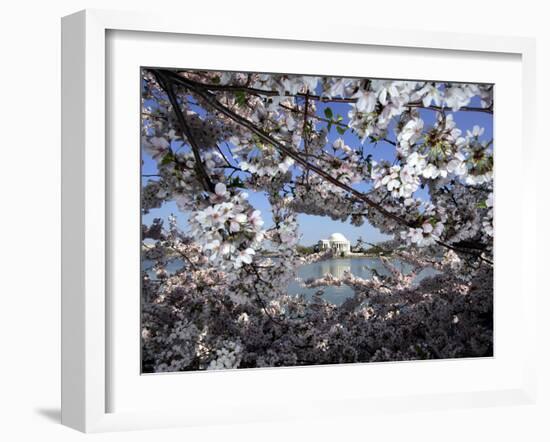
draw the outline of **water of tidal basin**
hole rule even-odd
[[[389,272],[378,258],[356,257],[351,258],[344,258],[332,259],[301,266],[297,270],[297,277],[302,280],[322,278],[328,274],[338,278],[342,277],[346,271],[357,277],[365,279],[371,278],[376,273],[386,276]],[[294,295],[298,294],[303,296],[307,299],[311,299],[316,292],[323,290],[322,298],[334,304],[339,305],[343,303],[346,299],[354,295],[353,289],[346,285],[336,286],[327,286],[312,288],[303,288],[298,280],[289,284],[288,293]],[[437,271],[431,268],[425,268],[418,274],[414,280],[414,284],[429,276],[436,275]],[[393,261],[393,265],[403,272],[408,273],[413,269],[409,264],[398,261]]]

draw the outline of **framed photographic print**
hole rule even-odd
[[[461,83],[155,68],[142,68],[142,328],[142,373],[153,373],[218,369],[274,367],[493,356],[493,134],[494,84]]]
[[[87,10],[63,19],[63,423],[83,431],[238,422],[389,411],[531,402],[535,385],[530,341],[535,326],[524,313],[536,294],[528,250],[534,217],[526,190],[508,177],[528,172],[533,160],[530,100],[534,99],[533,43],[527,39],[396,31],[392,33],[346,26],[329,35],[316,28],[249,28],[199,20],[183,25],[168,17]],[[505,241],[513,231],[517,241]]]

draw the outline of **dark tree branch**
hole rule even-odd
[[[458,247],[451,244],[448,244],[440,240],[436,240],[437,244],[438,244],[448,249],[461,253],[465,253],[474,256],[484,262],[492,266],[494,262],[482,256],[482,252],[478,252],[478,250],[482,250],[478,247],[476,247],[472,250],[468,245],[467,247],[465,243],[463,247]]]
[[[160,85],[163,88],[167,95],[177,119],[180,131],[180,136],[187,139],[192,149],[195,161],[195,170],[203,185],[206,191],[210,192],[214,192],[214,186],[207,173],[204,165],[200,156],[200,147],[196,141],[178,104],[176,95],[173,88],[173,83],[159,70],[152,70],[152,71]]]
[[[453,111],[452,107],[444,106],[435,106],[433,105],[429,106],[425,106],[420,102],[412,102],[414,103],[409,103],[405,105],[405,107],[429,109],[437,111]],[[493,114],[493,107],[483,108],[479,107],[464,106],[458,109],[458,111],[478,112],[485,113]]]
[[[304,114],[302,133],[303,140],[304,142],[304,146],[306,161],[309,161],[309,133],[308,120],[309,98],[306,92],[304,109],[303,116]],[[305,171],[306,173],[305,178],[306,186],[309,186],[309,168]]]
[[[384,137],[385,138],[381,138],[380,141],[383,141],[397,147],[397,143],[389,139]]]

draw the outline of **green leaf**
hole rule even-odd
[[[244,184],[240,178],[241,177],[235,177],[231,180],[230,187],[234,187],[243,188],[244,186]]]
[[[332,119],[333,117],[333,113],[331,108],[330,107],[326,107],[324,110],[324,113],[327,119]]]
[[[483,209],[487,208],[486,202],[484,201],[482,201],[477,204],[477,207]]]
[[[220,77],[216,76],[212,79],[213,84],[219,84],[220,82]]]
[[[235,91],[235,96],[236,102],[238,106],[242,107],[245,105],[246,101],[246,96],[244,92],[242,91],[237,91],[236,93]]]
[[[173,162],[174,158],[173,154],[170,152],[169,152],[165,154],[161,162],[161,165],[166,165],[172,162]]]
[[[336,121],[339,122],[343,120],[343,116],[339,115],[337,115]]]
[[[336,129],[339,134],[342,135],[346,132],[346,129],[340,126],[337,126]]]

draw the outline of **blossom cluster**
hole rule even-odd
[[[211,204],[204,209],[194,212],[189,219],[192,232],[198,244],[200,244],[208,255],[210,260],[229,270],[233,267],[237,269],[246,264],[250,264],[256,252],[256,248],[262,242],[264,235],[262,228],[264,223],[259,210],[254,210],[247,202],[247,194],[243,192],[233,193],[228,191],[224,183],[216,183],[215,192],[208,197]]]

